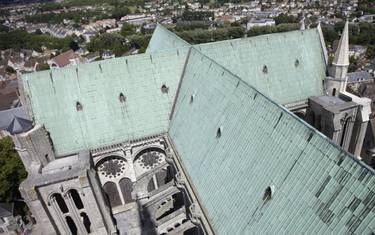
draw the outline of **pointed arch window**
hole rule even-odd
[[[216,138],[220,138],[222,135],[222,127],[219,127],[217,130],[216,134]]]
[[[65,218],[70,231],[72,235],[76,235],[78,234],[78,230],[76,225],[72,218],[69,216],[68,216]]]
[[[265,65],[264,64],[262,71],[265,75],[266,74],[268,73],[268,67]]]
[[[64,214],[69,212],[69,210],[66,204],[64,198],[60,195],[62,194],[56,193],[54,193],[51,197],[52,201],[57,203],[58,206],[61,212]]]
[[[164,83],[161,87],[161,89],[162,93],[167,94],[169,90],[169,89]]]
[[[83,107],[81,103],[78,101],[76,103],[76,110],[78,111],[82,111]]]
[[[83,224],[87,232],[87,233],[91,233],[91,222],[89,218],[85,212],[82,212],[80,215],[82,219]]]
[[[76,189],[72,189],[68,191],[69,194],[71,198],[72,198],[75,205],[77,209],[83,209],[83,207],[84,207],[81,199],[79,194]]]
[[[123,103],[126,101],[126,98],[122,92],[119,94],[119,100],[122,104]]]
[[[300,64],[300,62],[297,58],[295,61],[295,67],[298,67]]]
[[[129,178],[124,178],[120,180],[119,183],[122,193],[125,203],[129,203],[134,201],[133,197],[132,199],[133,184]]]
[[[109,201],[112,208],[118,206],[119,206],[122,204],[118,190],[116,184],[112,182],[106,182],[103,186],[103,188]]]

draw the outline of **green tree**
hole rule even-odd
[[[12,67],[8,66],[7,66],[5,70],[6,72],[11,74],[15,74],[16,72]]]
[[[369,45],[367,48],[366,53],[366,57],[369,59],[371,59],[375,57],[375,45]]]
[[[27,175],[21,160],[17,153],[13,147],[13,143],[10,137],[7,137],[0,140],[0,201],[10,202],[18,193],[18,187],[21,182]]]
[[[248,36],[256,36],[266,34],[276,33],[281,32],[285,32],[289,31],[296,30],[299,28],[299,24],[297,23],[283,23],[285,24],[281,24],[273,26],[268,26],[254,27],[250,29],[247,33]]]
[[[122,36],[126,37],[131,35],[135,33],[136,31],[136,29],[134,25],[124,22],[121,29],[121,32],[120,32]]]
[[[17,29],[16,30],[12,30],[8,32],[0,32],[0,50],[11,49],[17,50],[24,49],[32,49],[37,51],[41,51],[41,47],[44,46],[50,49],[62,49],[66,50],[69,49],[69,44],[73,39],[73,37],[69,36],[62,39],[53,37],[47,34],[30,34],[23,30]]]
[[[348,70],[348,72],[355,72],[358,68],[358,59],[357,59],[353,56],[352,55],[349,59],[350,64]]]
[[[135,34],[133,35],[128,37],[128,41],[129,40],[131,45],[134,47],[139,49],[139,53],[144,53],[148,45],[151,38],[151,35],[149,34],[143,35],[145,34]]]
[[[245,34],[245,30],[244,28],[239,26],[240,27],[231,27],[228,29],[228,33],[230,38],[240,38],[244,36]]]
[[[96,36],[88,43],[87,48],[90,52],[102,52],[105,50],[111,50],[116,56],[120,56],[127,52],[129,48],[128,47],[124,42],[125,41],[124,37],[119,34],[117,34],[103,33],[103,34]]]
[[[45,64],[42,64],[37,67],[37,71],[49,70],[50,68],[48,64],[47,63],[43,63]]]
[[[118,19],[119,19],[124,16],[130,13],[130,9],[127,7],[121,7],[113,9],[112,13],[112,17]]]
[[[322,31],[324,36],[325,41],[329,44],[332,44],[335,40],[339,39],[339,34],[335,31],[333,27],[329,26],[325,27],[322,27]]]
[[[298,18],[294,16],[290,16],[286,14],[283,13],[274,18],[276,25],[280,24],[291,23],[298,23]]]

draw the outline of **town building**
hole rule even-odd
[[[61,68],[70,65],[74,65],[78,64],[83,63],[85,62],[84,58],[83,58],[77,53],[70,49],[70,50],[64,52],[52,58],[47,62],[51,69],[52,68]]]
[[[248,30],[254,27],[270,26],[274,26],[275,25],[275,21],[272,19],[263,19],[259,20],[253,19],[255,20],[250,20],[247,24],[246,26],[247,30]]]
[[[13,209],[14,205],[13,203],[0,203],[0,235],[26,235],[28,231],[20,215],[14,215]]]

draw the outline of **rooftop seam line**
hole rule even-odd
[[[177,101],[178,95],[179,97],[179,92],[181,87],[182,81],[185,74],[186,69],[188,61],[189,61],[191,51],[192,47],[190,47],[187,54],[184,64],[182,73],[181,74],[177,89],[174,99],[171,111],[169,116],[169,120],[171,120],[173,116],[175,108]],[[168,127],[169,130],[170,126],[170,124]]]

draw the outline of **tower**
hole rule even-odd
[[[344,92],[346,88],[347,78],[347,73],[349,65],[349,24],[348,20],[347,20],[337,48],[335,54],[333,62],[331,67],[329,71],[329,77],[327,77],[327,85],[326,90],[328,94],[334,96],[338,96],[339,92]]]
[[[12,136],[16,149],[20,156],[28,174],[27,178],[22,182],[19,189],[23,198],[36,220],[41,234],[94,234],[98,235],[111,234],[117,234],[116,229],[110,214],[110,210],[103,195],[98,177],[93,167],[92,159],[88,151],[82,151],[77,154],[72,155],[62,158],[57,158],[53,150],[53,146],[48,133],[42,124],[33,126],[31,121],[17,117],[15,117],[8,127],[7,130]]]

